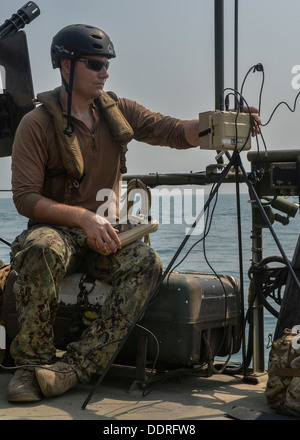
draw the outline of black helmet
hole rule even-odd
[[[92,26],[80,24],[76,24],[67,26],[61,30],[54,36],[51,47],[51,56],[53,67],[54,68],[60,67],[60,60],[64,58],[74,59],[82,55],[101,55],[110,58],[116,57],[113,44],[107,34],[101,30]]]

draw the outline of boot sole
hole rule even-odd
[[[42,400],[42,395],[33,395],[26,393],[21,393],[23,394],[8,395],[8,401],[11,402],[34,402]]]

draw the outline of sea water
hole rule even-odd
[[[201,272],[225,274],[233,275],[240,279],[236,198],[235,194],[221,194],[214,198],[201,218],[204,226],[207,222],[207,233],[204,240],[199,228],[196,235],[191,235],[172,266],[175,271]],[[159,222],[158,231],[151,235],[151,245],[159,254],[166,270],[186,236],[186,232],[190,230],[191,224],[187,224],[186,219],[196,217],[202,209],[203,199],[197,202],[196,197],[200,196],[195,193],[192,199],[188,198],[190,205],[182,209],[183,197],[179,194],[171,198],[170,206],[156,204],[151,213]],[[245,314],[246,312],[249,281],[248,273],[251,263],[251,232],[252,226],[251,207],[248,194],[240,194],[242,233],[242,253],[245,300]],[[27,219],[18,214],[11,198],[0,198],[1,237],[11,243],[16,236],[27,226]],[[299,213],[295,218],[291,218],[289,224],[284,226],[276,221],[272,226],[287,256],[291,261],[299,233]],[[268,228],[263,230],[263,258],[275,255],[281,256],[280,252]],[[268,334],[274,334],[277,320],[265,309],[264,314],[264,331],[266,362],[268,358]],[[0,257],[4,262],[9,263],[10,259],[9,255],[10,249],[8,245],[0,242]],[[167,216],[163,216],[163,212],[167,208],[170,212],[169,222]],[[298,204],[298,198],[288,199]],[[207,201],[208,195],[203,200]]]

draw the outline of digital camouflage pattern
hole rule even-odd
[[[279,413],[286,415],[300,417],[300,376],[300,368],[292,368],[298,366],[300,353],[300,348],[294,349],[292,346],[292,341],[298,335],[287,328],[283,337],[273,342],[269,357],[268,375],[268,379],[265,393],[269,407]]]
[[[1,312],[2,304],[4,297],[5,288],[6,282],[11,270],[11,265],[5,264],[0,258],[0,315],[1,317]],[[3,349],[0,345],[0,362],[1,364],[3,360],[5,355],[5,349]],[[0,320],[0,326],[6,327],[4,322]]]
[[[3,300],[5,288],[6,281],[8,277],[11,270],[11,265],[7,264],[5,264],[0,258],[0,312],[1,310],[1,305]]]
[[[41,225],[35,225],[17,237],[12,246],[12,265],[19,275],[14,287],[20,330],[11,345],[11,353],[17,365],[27,365],[48,364],[53,362],[56,352],[53,343],[53,324],[58,307],[58,285],[67,274],[81,272],[111,284],[113,279],[114,288],[101,308],[99,316],[82,334],[80,340],[69,344],[61,361],[80,367],[76,372],[81,382],[88,382],[94,373],[101,373],[115,352],[120,342],[126,335],[131,323],[138,314],[157,282],[162,270],[162,264],[157,253],[142,241],[137,241],[124,247],[108,257],[89,249],[87,245],[87,240],[80,228],[60,227]]]

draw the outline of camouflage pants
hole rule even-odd
[[[12,264],[18,275],[14,288],[19,324],[19,332],[11,344],[11,353],[17,365],[51,363],[55,355],[53,324],[58,306],[58,285],[68,273],[82,272],[108,282],[113,278],[115,290],[106,300],[101,309],[99,317],[82,334],[80,340],[69,344],[62,360],[76,366],[81,365],[77,372],[81,382],[89,381],[93,373],[101,373],[115,352],[120,342],[126,335],[131,322],[135,319],[157,282],[162,270],[162,264],[156,252],[141,241],[137,241],[124,247],[108,257],[97,253],[89,249],[81,229],[77,228],[37,225],[18,236],[12,246]]]

